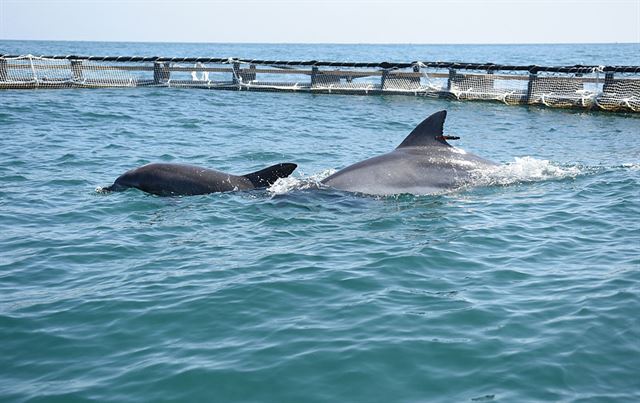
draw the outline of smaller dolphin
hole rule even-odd
[[[402,194],[427,195],[457,188],[470,182],[473,171],[494,166],[497,164],[452,146],[445,140],[455,138],[443,135],[443,127],[447,112],[443,110],[428,117],[413,130],[394,151],[353,164],[324,179],[322,183],[336,189],[372,195],[387,195]]]
[[[138,168],[127,171],[115,180],[114,184],[103,189],[107,191],[121,191],[130,188],[136,188],[148,193],[162,196],[187,195],[197,195],[220,192],[265,188],[275,183],[277,179],[287,177],[296,169],[297,165],[292,163],[281,163],[259,171],[239,176],[197,166],[183,164],[163,163],[151,163]]]

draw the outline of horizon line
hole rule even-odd
[[[472,45],[477,46],[542,45],[632,45],[640,45],[640,42],[628,42],[624,41],[616,42],[514,42],[476,43],[470,42],[428,43],[404,42],[276,42],[255,42],[247,41],[229,42],[213,41],[209,42],[205,41],[157,41],[135,40],[103,40],[71,39],[10,39],[0,38],[0,41],[50,42],[82,42],[115,43],[133,43],[172,44],[221,44],[244,45],[347,45],[399,45],[430,46]]]

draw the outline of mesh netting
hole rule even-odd
[[[299,62],[202,58],[93,57],[59,56],[0,56],[0,89],[25,88],[114,87],[158,86],[260,91],[293,91],[346,94],[398,94],[449,98],[459,100],[482,100],[497,101],[509,104],[537,104],[552,107],[565,107],[640,112],[640,67],[619,66],[615,67],[593,66],[549,67],[531,66],[502,66],[491,64],[429,63],[338,63],[309,61]]]

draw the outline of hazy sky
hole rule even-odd
[[[196,42],[354,43],[582,43],[640,42],[640,0],[546,0],[476,1],[472,0],[436,1],[400,0],[396,1],[320,0],[252,0],[194,0],[172,1],[150,0],[0,0],[0,39]]]

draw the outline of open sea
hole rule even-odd
[[[217,402],[510,402],[543,401],[581,402],[640,401],[640,114],[593,112],[397,96],[357,96],[215,91],[196,89],[134,88],[110,89],[0,90],[0,402],[152,401]],[[313,45],[130,43],[0,41],[1,54],[40,54],[194,56],[360,61],[457,61],[552,65],[578,64],[635,65],[640,62],[640,44],[582,45]],[[394,149],[425,116],[447,108],[446,132],[462,137],[453,144],[502,165],[471,188],[433,196],[370,197],[317,188],[315,182],[354,162]],[[294,175],[265,190],[183,197],[155,197],[136,190],[110,194],[98,191],[125,171],[149,162],[184,162],[242,175],[282,161],[300,165]]]

